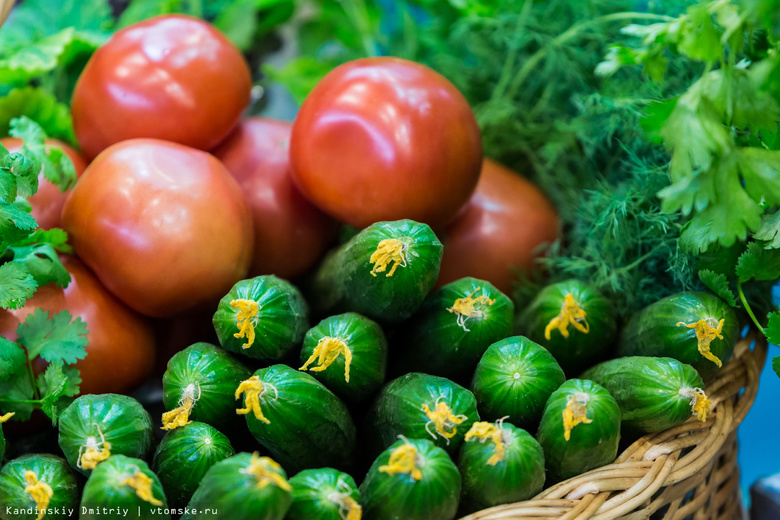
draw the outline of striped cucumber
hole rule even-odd
[[[704,422],[710,411],[710,402],[705,393],[702,379],[694,368],[671,358],[633,356],[606,361],[587,370],[581,377],[592,380],[604,386],[617,401],[621,409],[623,425],[639,433],[647,433],[665,430],[687,421],[692,415]]]

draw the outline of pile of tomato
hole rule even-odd
[[[65,308],[88,323],[88,356],[76,365],[82,373],[81,393],[130,392],[152,373],[155,357],[189,344],[160,346],[161,330],[186,329],[191,336],[210,320],[192,321],[212,313],[218,301],[237,280],[266,273],[295,281],[309,273],[336,242],[344,225],[359,229],[377,221],[409,218],[429,224],[445,243],[439,285],[466,276],[487,280],[508,294],[517,270],[528,270],[541,244],[554,240],[559,232],[556,212],[545,196],[522,176],[484,157],[478,123],[467,101],[447,79],[424,65],[383,56],[354,61],[334,69],[312,90],[293,122],[242,116],[250,101],[253,77],[243,56],[222,33],[200,19],[166,14],[121,29],[93,55],[79,79],[72,100],[73,123],[80,151],[56,141],[72,159],[79,178],[73,190],[63,193],[42,178],[40,191],[30,200],[35,217],[44,228],[63,227],[75,254],[62,260],[74,279],[68,287],[43,286],[22,310],[0,312],[0,333],[12,339],[17,324],[36,307],[55,312]],[[11,150],[21,144],[8,138],[1,142]]]

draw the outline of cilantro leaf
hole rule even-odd
[[[14,342],[0,336],[0,381],[6,381],[12,377],[24,372],[26,364],[26,352]]]
[[[15,254],[12,262],[24,264],[28,273],[33,276],[39,286],[43,286],[53,282],[60,287],[66,287],[71,279],[70,275],[61,262],[55,249],[51,244],[42,243],[44,244],[35,244],[19,247],[12,246],[8,248]]]
[[[79,387],[81,380],[77,369],[65,367],[60,363],[55,362],[49,364],[45,372],[38,376],[37,383],[41,396],[41,400],[40,405],[43,412],[52,419],[52,424],[56,426],[57,420],[61,410],[69,404],[70,400],[68,397],[74,397],[79,391]]]
[[[760,242],[751,242],[748,246],[746,251],[740,256],[736,269],[736,273],[742,283],[751,279],[762,280],[774,280],[780,277],[780,250],[772,249],[765,249]]]
[[[0,133],[7,136],[10,131],[10,124],[12,119],[24,115],[37,122],[49,137],[60,139],[74,145],[76,141],[69,106],[59,102],[53,95],[42,88],[30,87],[12,89],[8,94],[0,99]]]
[[[17,186],[16,179],[13,173],[6,168],[0,168],[0,201],[10,204],[14,202],[17,196]]]
[[[0,307],[7,309],[17,309],[22,307],[25,301],[33,295],[38,286],[34,278],[25,270],[23,266],[17,263],[10,262],[0,265]]]
[[[780,203],[780,165],[780,151],[775,151],[752,147],[744,147],[739,150],[738,158],[740,169],[744,178],[745,189],[755,201],[764,200],[767,204],[772,205]]]
[[[776,356],[773,360],[773,368],[776,374],[780,377],[780,356]]]
[[[761,227],[753,234],[753,238],[765,242],[764,247],[774,249],[780,248],[780,209],[774,213],[763,216]]]
[[[678,48],[681,52],[697,60],[713,62],[718,60],[722,57],[723,49],[720,33],[713,23],[708,4],[693,5],[688,9],[686,19],[687,23],[683,25]]]
[[[86,357],[85,347],[88,342],[86,336],[88,331],[84,322],[78,317],[71,321],[70,311],[64,310],[49,319],[49,313],[40,309],[36,309],[17,328],[18,341],[26,348],[29,358],[33,359],[39,356],[50,362],[63,362],[67,364],[73,364],[79,359]]]
[[[705,269],[699,271],[698,274],[699,279],[712,291],[732,307],[737,307],[737,300],[732,290],[730,289],[727,278],[723,273],[716,273],[710,270]]]
[[[768,317],[768,322],[764,330],[765,333],[769,342],[776,345],[780,345],[780,313],[776,312],[771,312]],[[777,364],[777,359],[780,359],[780,357],[775,359],[775,364]]]
[[[26,372],[22,372],[4,381],[0,380],[0,405],[4,413],[11,412],[15,412],[14,420],[21,421],[25,421],[29,419],[35,406],[32,402],[23,402],[35,399],[35,391],[32,380]]]
[[[25,246],[31,246],[43,244],[47,244],[59,252],[68,254],[72,254],[72,247],[67,243],[68,237],[67,233],[62,229],[58,228],[54,228],[46,230],[38,228],[31,233],[27,238],[15,242],[14,245],[18,247]]]

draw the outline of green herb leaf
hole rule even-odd
[[[764,329],[765,334],[769,342],[776,345],[780,345],[780,313],[776,312],[771,312],[768,316],[768,321],[766,326]],[[777,363],[777,359],[780,359],[780,358],[775,359],[775,363]]]
[[[776,356],[773,360],[773,368],[776,374],[780,377],[780,356]]]
[[[36,290],[38,285],[32,275],[26,271],[23,265],[14,262],[11,262],[0,265],[0,307],[7,309],[17,309],[22,307],[25,301],[33,295]]]
[[[35,403],[23,401],[33,401],[35,398],[35,389],[29,374],[25,372],[21,372],[7,380],[0,380],[0,407],[4,413],[13,412],[16,414],[12,419],[16,421],[25,421],[29,419],[35,407]]]
[[[79,359],[86,357],[85,347],[88,342],[86,336],[88,331],[84,322],[78,317],[71,321],[70,311],[64,310],[50,318],[49,313],[40,309],[36,309],[17,327],[18,340],[27,350],[29,358],[33,359],[39,356],[50,362],[62,362],[66,364],[73,364]]]
[[[179,8],[182,0],[132,0],[122,13],[117,23],[117,28],[119,29],[149,18],[160,15],[181,12]]]
[[[37,384],[41,397],[40,405],[43,412],[52,419],[52,423],[55,427],[60,413],[67,405],[70,401],[69,397],[75,396],[79,390],[79,386],[81,381],[78,370],[71,367],[64,367],[60,362],[54,362],[49,364],[45,372],[38,376]]]
[[[709,4],[703,4],[690,7],[687,12],[687,23],[682,27],[681,38],[678,44],[678,49],[683,53],[696,60],[713,62],[718,60],[722,57],[723,49],[720,32],[715,26],[708,8]]]
[[[737,300],[735,295],[729,286],[727,278],[724,274],[718,273],[705,269],[698,272],[699,279],[712,291],[732,307],[737,307]]]
[[[745,189],[755,201],[763,201],[770,206],[780,203],[780,164],[780,151],[775,151],[751,147],[744,147],[739,150],[738,159],[745,185]]]
[[[43,129],[48,136],[60,139],[70,144],[75,144],[76,140],[69,107],[62,103],[58,102],[54,95],[39,87],[25,87],[11,90],[8,94],[0,99],[0,133],[7,136],[10,132],[10,124],[12,119],[24,115],[37,122]]]
[[[14,253],[13,263],[20,263],[24,265],[28,273],[30,273],[36,281],[39,287],[55,282],[58,287],[66,287],[70,281],[70,275],[62,264],[54,247],[51,244],[43,243],[19,247],[11,246],[9,249]]]
[[[780,210],[779,210],[771,214],[764,215],[762,218],[762,223],[760,228],[753,234],[753,238],[765,242],[764,247],[774,249],[780,248]]]
[[[0,381],[6,381],[20,373],[24,373],[26,365],[26,356],[25,351],[14,342],[0,336]]]
[[[765,249],[762,243],[758,242],[751,242],[748,246],[747,250],[740,256],[736,269],[736,273],[742,283],[752,279],[760,280],[774,280],[780,277],[780,250],[772,249]]]

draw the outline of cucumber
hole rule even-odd
[[[248,427],[255,439],[271,453],[272,457],[291,473],[296,473],[303,469],[321,467],[349,468],[353,460],[356,435],[355,427],[346,405],[334,394],[312,376],[284,365],[278,364],[256,371],[251,378],[241,383],[235,394],[237,399],[244,394],[244,406],[236,412],[245,415]]]
[[[559,363],[564,372],[570,376],[578,374],[584,369],[602,360],[614,341],[617,331],[617,324],[614,310],[609,300],[595,289],[577,279],[573,279],[546,286],[519,316],[515,328],[515,333],[525,336],[549,350]]]
[[[512,334],[514,311],[514,304],[509,298],[488,282],[474,278],[466,277],[443,286],[427,297],[419,310],[411,319],[402,340],[406,353],[405,365],[417,371],[449,378],[458,381],[469,380],[480,358],[490,344]]]
[[[353,311],[383,322],[400,322],[411,316],[418,308],[433,287],[437,279],[443,250],[443,246],[428,225],[409,220],[399,220],[372,224],[358,233],[347,242],[330,252],[324,259],[313,280],[312,303],[318,314],[324,315],[348,311]]]
[[[473,423],[479,420],[476,398],[469,390],[445,378],[421,373],[408,373],[388,383],[380,392],[365,418],[367,431],[372,453],[378,453],[394,443],[400,435],[413,439],[429,439],[452,454],[456,454],[467,432]]]
[[[456,466],[446,452],[427,439],[404,439],[395,442],[379,455],[371,466],[360,488],[361,498],[365,518],[373,520],[451,520],[455,517],[458,507],[461,488],[461,477]]]
[[[199,422],[192,422],[186,425],[167,432],[161,441],[153,457],[152,467],[162,484],[171,507],[179,509],[188,503],[208,469],[214,464],[235,454],[228,438],[210,425]]]
[[[499,420],[494,423],[484,422],[475,422],[467,433],[459,455],[457,464],[463,478],[463,489],[462,508],[468,511],[475,511],[501,504],[527,500],[541,491],[545,481],[545,467],[543,450],[538,441],[526,431],[506,422]]]
[[[227,294],[220,301],[212,320],[220,344],[227,350],[253,358],[267,360],[278,360],[298,346],[309,327],[308,318],[308,306],[300,291],[291,283],[272,275],[265,275],[237,282]]]
[[[54,520],[70,518],[77,509],[79,497],[77,477],[63,458],[48,454],[29,454],[10,461],[0,470],[0,520]]]
[[[302,365],[298,370],[307,371],[342,399],[352,403],[361,402],[370,397],[385,381],[387,361],[387,342],[383,331],[376,322],[356,313],[346,313],[326,318],[306,333],[300,358]]]
[[[582,376],[603,385],[617,401],[621,409],[623,426],[640,433],[649,433],[665,430],[684,422],[694,415],[701,421],[705,421],[710,409],[710,402],[706,396],[702,379],[694,368],[671,358],[644,357],[637,356],[614,359],[604,362],[586,371]]]
[[[173,355],[167,363],[167,368],[162,378],[163,392],[163,403],[168,411],[163,416],[163,429],[169,429],[184,425],[193,420],[215,425],[223,425],[235,417],[235,405],[234,392],[239,383],[249,377],[251,373],[243,364],[226,351],[208,343],[198,342]]]
[[[536,437],[543,449],[549,479],[554,482],[572,477],[601,466],[611,463],[616,458],[620,436],[620,409],[616,401],[605,388],[592,381],[580,379],[571,379],[562,384],[550,397],[546,404]]]
[[[153,444],[153,427],[151,417],[138,401],[130,397],[116,394],[87,394],[77,398],[60,414],[58,442],[69,464],[75,469],[85,475],[112,455],[119,454],[141,459],[147,458]]]
[[[292,504],[284,520],[360,520],[362,515],[362,508],[360,504],[360,494],[354,479],[349,475],[332,468],[321,468],[301,471],[289,480],[292,490]]]
[[[473,377],[471,387],[477,399],[480,416],[485,420],[495,421],[507,416],[516,426],[532,431],[537,429],[547,399],[566,379],[563,371],[553,356],[545,349],[527,338],[520,336],[512,336],[492,344],[483,355],[478,364]]]
[[[127,517],[128,513],[132,513],[132,518],[142,520],[151,520],[157,518],[171,518],[167,511],[167,501],[160,481],[144,461],[122,455],[113,455],[93,469],[84,487],[80,507],[79,520],[121,520]]]
[[[731,356],[739,335],[739,324],[735,311],[716,295],[703,292],[685,292],[666,297],[646,307],[633,315],[621,332],[618,348],[618,356],[647,356],[670,357],[691,365],[706,379],[714,374]]]
[[[260,457],[256,454],[241,453],[216,463],[206,473],[185,510],[182,520],[234,520],[241,519],[264,520],[282,520],[291,504],[291,486],[287,480],[285,471],[273,460],[267,457]]]

